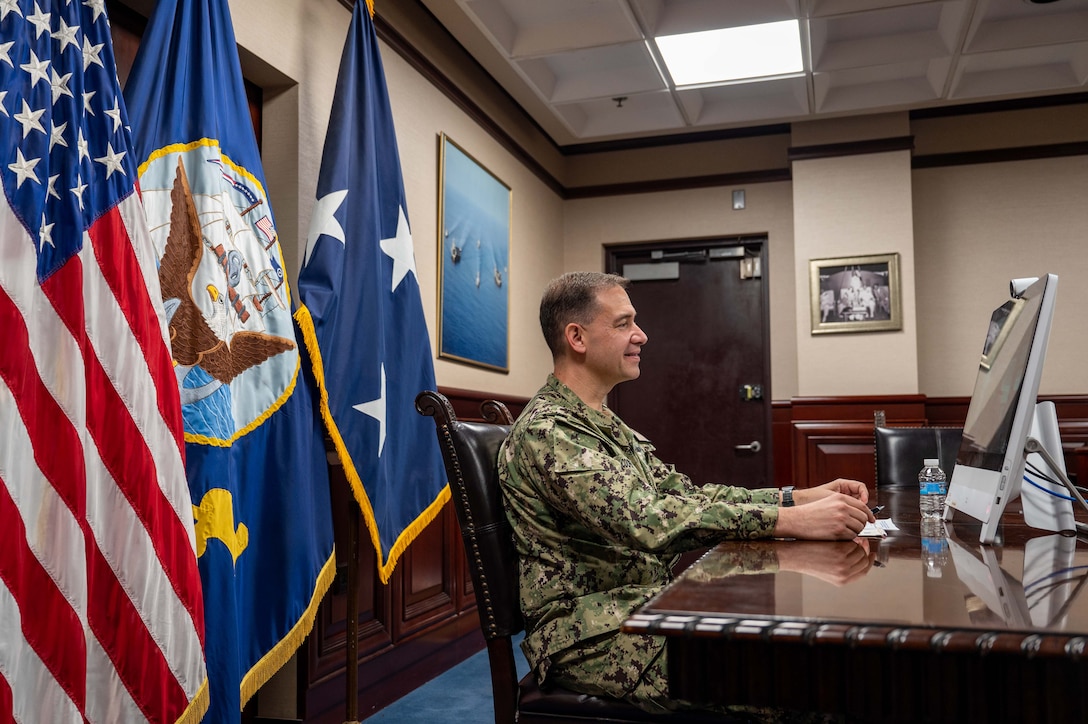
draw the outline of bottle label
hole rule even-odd
[[[948,550],[948,544],[946,538],[922,538],[922,544],[923,552],[929,554],[939,554]]]
[[[946,494],[946,481],[928,481],[920,483],[920,495],[942,495]]]

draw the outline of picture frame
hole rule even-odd
[[[512,189],[442,132],[439,136],[438,241],[438,357],[505,373],[509,373],[509,309],[510,287],[509,259],[511,240]]]
[[[899,254],[883,254],[810,260],[811,334],[851,333],[898,330],[902,328],[902,318],[899,273]]]

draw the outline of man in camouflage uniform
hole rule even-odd
[[[540,307],[541,325],[554,359],[554,372],[519,417],[500,452],[499,474],[520,560],[521,607],[526,620],[526,635],[522,647],[540,685],[557,684],[576,691],[625,699],[653,712],[685,706],[668,697],[663,638],[620,633],[623,621],[671,581],[670,563],[676,554],[711,545],[723,539],[781,537],[852,540],[873,517],[866,505],[868,494],[862,482],[840,480],[796,492],[796,506],[780,507],[782,495],[778,489],[753,490],[717,484],[698,485],[653,455],[654,447],[609,410],[604,399],[615,384],[639,377],[640,350],[648,336],[638,327],[623,277],[579,271],[554,280],[545,292]]]

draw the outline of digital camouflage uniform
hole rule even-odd
[[[602,412],[590,408],[552,374],[519,417],[500,452],[499,474],[520,560],[520,598],[527,630],[522,648],[540,684],[556,683],[581,692],[624,698],[650,710],[677,707],[666,692],[663,638],[619,633],[624,620],[671,581],[670,563],[678,553],[712,545],[725,538],[763,538],[771,536],[777,520],[777,489],[754,490],[715,484],[699,486],[653,455],[654,448],[607,409]]]

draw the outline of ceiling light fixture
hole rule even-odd
[[[675,85],[680,86],[723,82],[800,73],[803,69],[798,20],[787,20],[771,23],[657,37],[655,41]]]

